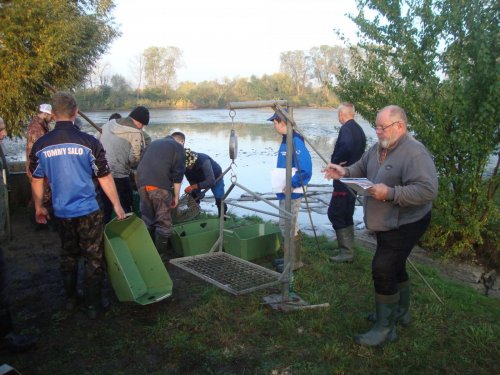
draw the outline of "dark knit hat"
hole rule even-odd
[[[146,107],[142,106],[137,106],[129,115],[129,117],[139,122],[143,125],[148,125],[150,114],[149,116],[149,111]]]

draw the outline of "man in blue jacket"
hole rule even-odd
[[[339,254],[329,258],[335,262],[352,262],[354,255],[354,234],[353,217],[355,206],[356,196],[354,192],[338,180],[333,180],[333,186],[334,190],[331,199],[328,210],[328,217],[336,234],[338,244]],[[342,103],[338,109],[338,118],[341,126],[331,159],[331,163],[342,165],[346,167],[351,165],[360,159],[366,147],[366,137],[360,125],[354,120],[355,114],[355,109],[353,104],[349,103]]]
[[[312,162],[310,154],[305,145],[304,138],[293,130],[293,142],[292,173],[291,186],[292,190],[291,199],[291,208],[292,214],[291,233],[285,233],[285,219],[280,217],[279,224],[283,237],[288,236],[293,237],[295,244],[295,250],[294,259],[291,260],[292,270],[300,269],[304,264],[301,260],[300,231],[299,233],[298,215],[304,191],[312,176]],[[278,152],[276,168],[274,172],[285,177],[287,143],[286,145],[287,122],[276,113],[267,120],[274,123],[275,130],[282,135],[282,140]],[[276,193],[280,209],[285,210],[285,197],[284,190]],[[283,260],[276,260],[274,263],[277,271],[283,272]],[[284,248],[286,259],[288,249]]]
[[[102,144],[92,136],[77,129],[74,124],[78,109],[77,102],[71,94],[59,91],[52,98],[52,108],[56,122],[55,129],[38,139],[33,146],[29,156],[30,161],[29,168],[32,175],[31,185],[37,223],[45,224],[50,215],[43,203],[43,184],[44,178],[48,179],[52,193],[54,215],[58,218],[62,249],[61,260],[61,272],[68,300],[67,309],[73,309],[76,303],[76,285],[79,256],[85,258],[85,277],[84,284],[86,305],[89,318],[95,319],[101,307],[101,285],[104,278],[104,257],[102,244],[104,228],[102,221],[102,213],[96,199],[96,192],[93,177],[96,177],[100,186],[111,201],[118,219],[125,219],[125,213],[120,203],[114,181],[112,177]]]

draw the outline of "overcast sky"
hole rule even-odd
[[[116,39],[102,61],[107,62],[111,65],[111,74],[118,73],[131,80],[131,67],[133,58],[143,52],[147,47],[154,46],[162,47],[173,46],[180,48],[183,53],[184,67],[178,71],[178,81],[192,81],[196,82],[227,78],[258,76],[279,72],[280,52],[295,50],[307,51],[314,46],[341,44],[333,29],[340,28],[350,39],[355,37],[356,28],[345,13],[356,13],[355,0],[252,0],[248,1],[234,0],[115,0],[116,7],[113,13],[122,36]]]

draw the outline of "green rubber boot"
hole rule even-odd
[[[335,230],[337,238],[339,253],[337,256],[333,256],[328,259],[334,262],[352,262],[354,258],[354,229],[353,226],[351,226],[337,230]]]
[[[410,303],[410,281],[408,280],[398,284],[400,294],[400,298],[398,308],[396,315],[396,322],[404,326],[408,326],[411,321],[409,309]],[[376,312],[372,312],[367,314],[367,320],[372,322],[376,322]]]
[[[358,344],[366,346],[380,346],[397,340],[395,321],[396,315],[398,308],[398,302],[400,298],[399,293],[392,295],[383,295],[377,294],[375,295],[376,305],[376,313],[377,319],[375,324],[372,329],[364,334],[356,335],[355,340]]]

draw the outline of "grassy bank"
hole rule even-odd
[[[435,270],[419,264],[419,269],[446,304],[439,303],[421,279],[410,269],[413,291],[412,324],[407,328],[398,327],[399,341],[382,348],[359,347],[353,340],[353,335],[368,330],[371,326],[364,315],[373,308],[373,292],[370,272],[372,252],[359,248],[353,264],[330,264],[327,257],[332,255],[332,243],[321,237],[319,251],[313,238],[304,238],[304,247],[306,267],[296,273],[295,291],[310,304],[330,303],[330,308],[296,311],[287,313],[275,311],[262,304],[262,297],[279,291],[270,289],[235,297],[171,265],[167,267],[174,282],[174,294],[167,300],[146,306],[113,301],[112,309],[96,321],[90,321],[81,313],[62,312],[63,294],[59,295],[60,300],[46,302],[55,304],[53,313],[46,317],[20,317],[28,322],[28,332],[40,335],[41,339],[37,350],[17,355],[0,352],[0,363],[8,362],[24,374],[408,374],[499,374],[500,300],[483,296],[468,288],[442,279]],[[265,259],[261,263],[269,267],[271,259]],[[40,294],[32,298],[45,298]]]

